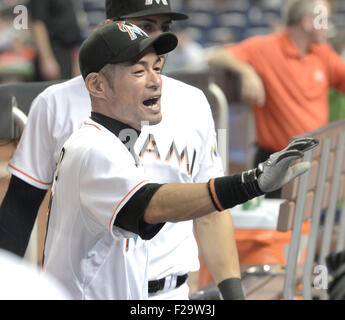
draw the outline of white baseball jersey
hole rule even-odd
[[[48,189],[52,186],[53,177],[61,149],[64,143],[73,132],[79,128],[84,120],[90,117],[91,107],[91,103],[88,92],[84,84],[83,78],[80,76],[68,81],[48,87],[34,100],[30,109],[27,123],[13,157],[10,162],[8,168],[11,173],[29,184],[41,189]]]
[[[205,95],[198,89],[171,78],[162,75],[162,122],[156,125],[144,127],[135,145],[136,152],[139,156],[145,172],[152,182],[162,183],[191,182],[206,182],[212,177],[223,175],[221,160],[216,152],[216,135],[211,111]],[[53,175],[62,145],[75,129],[80,127],[82,121],[89,117],[91,109],[89,96],[81,76],[63,83],[51,86],[38,96],[31,107],[28,121],[16,151],[9,165],[11,173],[32,185],[44,189],[49,188],[53,179]],[[160,279],[170,275],[178,275],[198,270],[199,265],[197,244],[193,235],[193,221],[175,223],[166,223],[162,230],[150,241],[150,257],[149,280]]]
[[[148,266],[148,251],[149,241],[144,241],[135,234],[115,226],[114,223],[120,211],[137,191],[149,182],[142,168],[137,164],[134,158],[124,145],[114,134],[98,123],[89,120],[84,122],[80,130],[75,131],[64,145],[57,168],[52,189],[52,201],[46,240],[44,262],[44,269],[61,281],[75,299],[147,299],[148,286],[147,272]],[[134,215],[128,215],[127,219],[135,219]]]

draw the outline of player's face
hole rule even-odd
[[[152,47],[147,49],[138,61],[132,62],[127,62],[115,65],[113,81],[113,86],[107,88],[107,98],[113,117],[124,123],[140,131],[143,121],[153,125],[158,123],[162,120],[161,109],[161,75],[162,59],[156,53]]]

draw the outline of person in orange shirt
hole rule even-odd
[[[315,129],[327,124],[329,112],[328,90],[331,86],[345,93],[345,62],[326,42],[329,6],[326,1],[306,0],[289,1],[285,11],[285,21],[286,27],[281,31],[264,36],[258,36],[247,39],[237,44],[221,48],[211,53],[208,58],[211,67],[217,66],[228,69],[239,74],[242,85],[242,97],[253,105],[255,117],[257,150],[254,161],[254,166],[267,159],[271,153],[275,152],[287,144],[290,138]],[[279,198],[279,192],[270,196]]]

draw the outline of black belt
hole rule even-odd
[[[156,293],[158,291],[163,289],[165,284],[166,278],[161,278],[163,279],[149,281],[148,284],[148,292],[152,294],[152,293]],[[188,277],[188,274],[183,274],[185,275],[179,275],[177,276],[175,288],[177,288],[184,284]]]

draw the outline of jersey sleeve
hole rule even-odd
[[[208,120],[205,123],[205,129],[199,134],[202,134],[204,142],[204,148],[203,146],[199,162],[199,169],[197,173],[194,178],[194,182],[206,182],[210,179],[216,177],[223,176],[224,172],[221,158],[218,152],[218,147],[216,131],[211,109],[205,96],[203,94],[203,98],[201,101],[202,106],[201,110],[205,110],[206,114],[204,118]],[[227,138],[226,135],[221,134],[221,138]],[[218,130],[222,132],[227,130]]]
[[[115,222],[121,211],[129,202],[132,197],[145,186],[150,183],[141,168],[136,166],[128,152],[120,149],[115,152],[109,152],[107,157],[102,156],[94,149],[90,150],[83,161],[83,166],[80,171],[80,201],[82,209],[93,222],[108,229],[114,238],[123,237],[135,237],[138,233],[142,238],[146,238],[139,231],[139,227],[144,212],[144,208],[136,208],[139,209],[130,213],[126,212],[126,217],[122,214],[121,219],[123,224],[130,227],[126,230],[118,226]],[[162,225],[157,225],[157,233],[161,229]],[[127,223],[123,223],[127,217]],[[156,225],[152,225],[153,229]]]
[[[33,186],[42,189],[50,189],[55,169],[54,152],[54,142],[51,133],[54,119],[50,113],[49,114],[48,103],[40,94],[33,102],[29,112],[28,119],[18,145],[14,154],[8,165],[8,170],[17,177]]]

